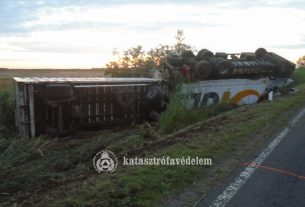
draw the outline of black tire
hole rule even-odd
[[[290,64],[289,65],[288,67],[287,65],[286,74],[285,72],[286,77],[290,77],[294,71],[295,70],[295,66],[294,66]]]
[[[287,72],[287,69],[285,64],[279,64],[279,67],[277,73],[278,77],[284,77],[286,72]]]
[[[181,56],[183,58],[189,58],[194,59],[196,57],[192,51],[190,50],[184,50],[186,51],[182,51]]]
[[[216,54],[215,52],[215,57],[217,57],[227,59],[227,55],[228,56],[226,53],[222,52],[217,52]]]
[[[151,105],[160,104],[164,98],[165,94],[164,96],[164,91],[162,87],[158,85],[153,85],[149,87],[147,92],[146,95],[146,101]]]
[[[185,62],[183,58],[179,56],[175,55],[169,55],[168,57],[167,55],[167,59],[166,57],[168,63],[173,66],[182,66]]]
[[[226,78],[230,75],[232,74],[233,66],[231,62],[222,58],[217,58],[213,60],[213,61],[215,68],[215,74],[217,78],[222,78],[220,79]]]
[[[203,60],[208,60],[213,57],[214,57],[214,54],[210,51],[206,49],[203,49],[199,51],[196,58],[198,61]]]
[[[293,66],[292,68],[290,64],[286,63],[279,63],[274,75],[276,77],[285,78],[290,76],[294,70]]]
[[[263,57],[267,54],[267,50],[264,48],[258,48],[255,52],[256,57],[258,58],[262,58]]]
[[[194,68],[195,72],[194,70],[195,78],[200,80],[207,79],[213,71],[213,69],[208,61],[204,60],[202,60],[197,63],[196,64]]]

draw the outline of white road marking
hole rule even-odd
[[[236,178],[234,182],[232,183],[227,187],[225,189],[214,201],[210,206],[211,207],[224,207],[233,197],[238,191],[246,182],[250,177],[256,170],[260,164],[261,165],[264,161],[271,153],[277,146],[287,134],[290,130],[299,120],[305,113],[305,108],[300,111],[300,112],[288,125],[261,153],[248,167],[246,167],[244,171],[240,173],[240,175]]]

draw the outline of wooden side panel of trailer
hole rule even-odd
[[[112,126],[110,125],[137,123],[142,122],[146,117],[145,95],[148,87],[152,84],[160,83],[157,79],[123,79],[85,78],[15,78],[15,90],[16,102],[15,113],[16,119],[15,124],[20,134],[25,137],[35,137],[41,134],[47,133],[71,131],[75,129],[87,127],[91,127]],[[45,88],[50,85],[55,86],[63,83],[70,86],[73,90],[73,97],[65,99],[52,100],[48,98],[49,94],[46,92]]]

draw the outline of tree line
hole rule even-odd
[[[143,47],[140,45],[128,49],[120,53],[117,49],[114,49],[112,53],[117,59],[106,64],[106,69],[105,74],[114,77],[119,77],[117,76],[125,77],[138,76],[147,77],[151,77],[152,73],[151,71],[153,68],[157,68],[161,67],[162,61],[167,55],[175,54],[180,55],[182,51],[195,49],[193,47],[185,43],[185,36],[183,30],[179,29],[175,36],[175,45],[161,44],[147,51],[144,51]]]
[[[160,68],[163,60],[166,56],[174,54],[179,55],[186,50],[196,50],[190,45],[185,43],[185,36],[183,30],[179,29],[175,36],[175,45],[161,44],[147,51],[145,51],[141,45],[135,46],[137,47],[132,47],[126,50],[121,52],[116,49],[117,48],[113,49],[112,53],[117,59],[106,64],[106,69],[105,74],[114,77],[152,77],[152,68]],[[297,64],[298,68],[305,68],[305,55],[298,59]]]
[[[297,62],[297,65],[300,69],[301,68],[305,69],[305,55],[301,57],[300,57]]]

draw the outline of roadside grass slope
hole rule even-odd
[[[297,108],[304,106],[305,98],[305,81],[305,72],[298,70],[294,76],[299,76],[299,93],[278,97],[272,102],[264,102],[249,106],[245,106],[214,116],[203,116],[198,118],[197,123],[188,123],[184,120],[180,120],[185,123],[172,128],[173,134],[163,134],[154,130],[148,125],[135,126],[128,129],[117,129],[89,132],[77,132],[69,138],[52,138],[43,136],[36,139],[23,139],[14,134],[0,138],[0,206],[143,206],[149,206],[166,203],[168,198],[180,193],[187,187],[194,185],[199,182],[203,184],[197,194],[187,199],[196,200],[200,194],[205,193],[238,166],[244,158],[259,147],[277,127],[287,122],[287,117],[293,114]],[[139,167],[119,165],[115,173],[97,174],[91,165],[94,154],[103,149],[108,149],[114,152],[120,160],[123,156],[132,157],[180,157],[184,156],[199,157],[211,157],[214,165],[209,167],[163,166],[143,166]],[[190,126],[186,124],[195,124]]]

